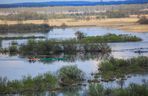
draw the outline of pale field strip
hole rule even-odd
[[[148,25],[141,25],[137,23],[138,19],[139,18],[120,18],[108,19],[104,19],[98,20],[100,19],[84,20],[83,20],[67,19],[69,18],[65,19],[49,19],[48,22],[46,22],[48,25],[53,26],[62,26],[60,25],[64,24],[68,26],[74,27],[89,26],[96,26],[100,27],[113,28],[121,30],[123,30],[131,32],[148,32]],[[27,21],[22,21],[23,24],[31,24],[29,23],[36,24],[44,24],[44,20],[25,20]],[[18,21],[5,21],[0,20],[0,24],[5,24],[7,22],[7,24],[18,24]]]

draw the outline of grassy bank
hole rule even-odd
[[[79,20],[68,18],[64,18],[66,19],[49,19],[48,22],[46,22],[48,25],[53,26],[60,26],[64,24],[68,26],[76,27],[77,25],[77,27],[80,26],[96,26],[108,28],[113,28],[123,30],[130,32],[147,32],[148,28],[148,25],[143,25],[136,22],[140,19],[136,18],[114,18],[100,19],[102,20],[98,19],[83,20]],[[43,24],[44,22],[44,20],[25,20],[24,22],[23,20],[23,24],[31,24],[29,23],[36,24]],[[3,22],[7,22],[7,24],[18,24],[18,21],[6,21],[0,20],[0,24],[6,24]]]
[[[108,60],[103,61],[100,65],[99,63],[99,67],[100,73],[98,74],[101,74],[102,78],[104,78],[108,80],[110,79],[117,78],[123,78],[126,76],[124,75],[131,74],[137,74],[142,72],[146,72],[148,68],[148,57],[140,56],[142,57],[137,57],[125,60],[123,59],[119,59],[111,58]]]
[[[22,24],[8,25],[4,24],[6,25],[0,25],[0,32],[1,34],[10,33],[23,33],[38,32],[48,32],[53,28],[46,24]]]

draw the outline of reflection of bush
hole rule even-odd
[[[49,60],[51,59],[47,60],[39,60],[39,62],[41,62],[45,64],[50,64],[57,61],[70,62],[74,62],[78,60],[84,61],[91,60],[95,60],[93,59],[97,60],[107,58],[110,56],[110,53],[103,54],[99,52],[89,52],[85,53],[84,51],[84,53],[78,52],[77,53],[73,53],[69,54],[63,53],[56,54],[44,56],[45,57],[39,56],[32,56],[30,57],[43,58],[48,58],[46,59],[51,58],[58,58],[54,60]],[[30,63],[32,63],[36,62],[36,60],[29,60]],[[62,59],[57,59],[60,58]]]

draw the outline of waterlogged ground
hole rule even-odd
[[[63,57],[63,58],[67,57],[66,60],[60,61],[52,61],[44,62],[38,61],[34,62],[30,62],[25,58],[18,56],[12,56],[1,54],[0,55],[0,76],[2,77],[6,77],[11,80],[20,79],[22,79],[22,76],[30,75],[34,77],[38,75],[38,74],[42,74],[48,72],[52,72],[53,74],[57,74],[57,72],[62,66],[71,65],[77,65],[81,70],[85,72],[87,80],[88,79],[93,79],[93,78],[90,73],[95,73],[98,69],[98,65],[101,60],[109,55],[103,55],[98,53],[92,54],[87,53],[89,54],[82,54],[68,55],[62,54],[58,57]],[[120,30],[110,29],[95,27],[86,27],[80,28],[72,27],[74,28],[58,29],[54,29],[51,31],[45,34],[40,33],[20,34],[2,34],[2,36],[29,36],[44,36],[46,40],[47,39],[64,39],[75,38],[74,32],[79,31],[86,33],[89,36],[103,35],[108,33],[123,34],[128,34],[135,35],[142,38],[144,40],[140,42],[135,42],[115,43],[109,43],[109,44],[113,51],[110,55],[116,58],[121,58],[126,59],[139,56],[148,56],[148,33],[135,33],[125,32]],[[129,85],[130,83],[134,83],[141,84],[144,80],[148,80],[148,73],[142,73],[144,74],[139,74],[135,75],[131,74],[132,77],[127,79],[123,82],[118,82],[114,81],[112,82],[104,83],[102,84],[106,87],[119,87],[123,86],[125,87]],[[15,40],[2,40],[1,43],[1,47],[5,48],[11,45],[11,42]],[[27,42],[27,39],[21,39],[17,40],[14,41],[17,41],[19,45]],[[78,91],[84,95],[86,89],[84,88],[83,88]],[[139,49],[146,52],[139,54],[140,53],[135,53],[135,51],[139,50]],[[49,93],[45,93],[42,93],[48,96]],[[58,93],[59,96],[62,96],[62,93]],[[68,93],[69,92],[65,93],[68,94]]]

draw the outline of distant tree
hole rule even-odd
[[[76,36],[78,40],[80,40],[85,37],[85,34],[79,31],[78,30],[75,34],[75,36]]]

